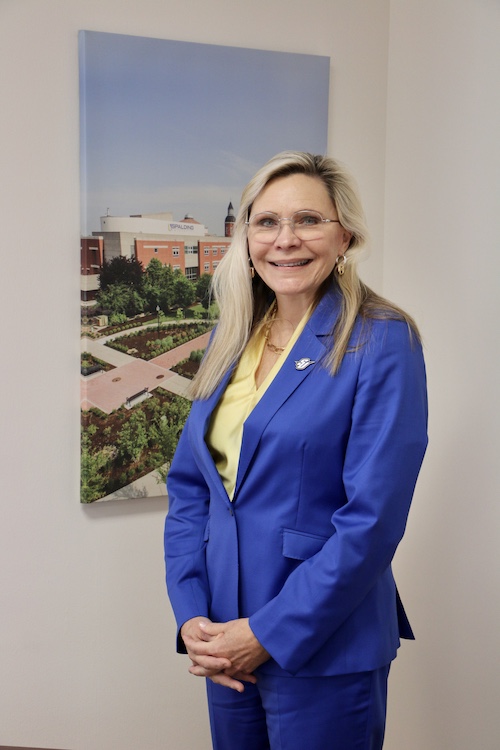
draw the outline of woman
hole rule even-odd
[[[394,583],[390,563],[404,531],[413,491],[427,442],[425,373],[418,332],[411,317],[364,286],[355,269],[366,234],[362,208],[350,175],[332,158],[286,151],[270,160],[253,178],[243,193],[231,248],[214,275],[213,286],[221,317],[193,387],[194,402],[167,479],[170,507],[166,523],[167,586],[179,628],[178,650],[191,658],[190,673],[206,677],[213,744],[217,750],[369,750],[383,747],[388,670],[402,637],[413,637]]]

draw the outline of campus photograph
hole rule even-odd
[[[166,495],[165,479],[181,431],[190,410],[189,383],[195,375],[217,318],[217,309],[209,294],[212,275],[230,248],[239,196],[252,174],[270,157],[285,148],[324,153],[327,147],[329,74],[328,57],[237,48],[85,31],[79,32],[80,86],[81,228],[80,255],[81,353],[81,503]],[[298,96],[302,105],[298,112],[295,105]]]

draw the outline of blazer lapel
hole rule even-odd
[[[236,500],[240,486],[244,479],[262,434],[270,420],[297,388],[301,386],[326,353],[326,348],[321,338],[330,333],[339,311],[338,299],[334,293],[328,293],[323,297],[276,376],[258,403],[244,423],[243,434],[234,498]]]

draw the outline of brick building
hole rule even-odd
[[[230,245],[235,219],[231,202],[225,220],[225,236],[221,237],[209,234],[205,226],[187,214],[182,221],[174,221],[172,213],[147,214],[124,217],[107,216],[101,217],[101,231],[93,233],[91,237],[81,237],[81,295],[82,305],[89,306],[95,303],[96,295],[99,288],[99,275],[103,262],[116,257],[136,258],[146,268],[152,258],[156,258],[164,265],[169,265],[175,270],[179,270],[189,279],[194,281],[205,273],[212,274]]]
[[[104,257],[104,241],[102,236],[81,237],[81,303],[85,306],[90,306],[94,304],[97,292],[99,288],[99,273],[103,263]]]

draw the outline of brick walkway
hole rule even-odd
[[[182,360],[187,359],[192,351],[205,349],[209,340],[211,332],[208,332],[196,338],[151,360],[151,362],[168,370]]]
[[[95,407],[108,414],[123,405],[132,396],[145,388],[150,392],[159,386],[179,395],[183,395],[190,381],[169,370],[180,361],[188,358],[191,351],[205,348],[210,336],[209,332],[195,339],[153,359],[148,362],[128,356],[128,361],[112,370],[89,378],[82,378],[81,389],[81,408],[85,410]],[[110,351],[109,347],[100,346],[100,352],[94,342],[92,353],[99,358],[106,360],[105,350]]]

